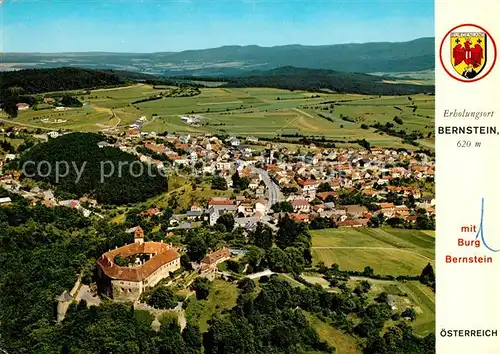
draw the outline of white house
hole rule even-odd
[[[55,131],[51,131],[46,134],[51,138],[56,138],[60,136],[59,132]]]
[[[256,212],[260,212],[262,216],[263,215],[266,215],[268,211],[267,208],[267,204],[264,199],[260,199],[255,203],[254,207],[254,211]]]

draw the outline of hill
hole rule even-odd
[[[100,148],[97,144],[107,139],[103,135],[91,133],[71,133],[35,146],[21,156],[21,167],[27,162],[23,177],[31,177],[37,180],[53,185],[59,194],[68,198],[89,195],[104,204],[123,204],[144,201],[151,197],[167,190],[167,179],[160,175],[156,167],[147,165],[137,160],[135,156],[124,152],[117,148],[111,147]]]
[[[434,86],[430,86],[407,84],[402,83],[398,85],[382,81],[387,78],[360,73],[349,73],[330,70],[298,68],[288,66],[262,72],[255,71],[250,74],[238,77],[234,77],[226,78],[223,87],[268,87],[293,90],[324,91],[326,90],[338,93],[352,93],[376,95],[405,95],[423,93],[434,93]]]
[[[339,71],[368,73],[375,72],[408,72],[434,69],[434,38],[420,38],[406,42],[357,43],[313,46],[305,45],[291,45],[264,47],[255,45],[243,46],[227,46],[198,50],[188,50],[180,52],[135,53],[6,53],[2,55],[3,66],[10,70],[32,67],[50,67],[73,66],[92,68],[108,68],[170,76],[177,75],[237,76],[252,70],[267,70],[285,66],[292,66],[316,69],[327,69]]]
[[[62,67],[64,68],[42,69],[29,69],[18,71],[0,72],[0,92],[4,95],[10,94],[14,91],[19,94],[35,94],[44,92],[63,91],[86,89],[92,89],[117,86],[142,79],[155,79],[155,77],[142,74],[126,72],[127,71],[99,70],[93,70],[87,69]]]

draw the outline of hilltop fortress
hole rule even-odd
[[[180,256],[171,246],[161,242],[144,242],[144,233],[141,227],[137,227],[134,233],[134,243],[126,245],[104,253],[97,262],[97,270],[99,282],[99,289],[102,294],[110,297],[118,301],[137,301],[145,288],[154,286],[162,279],[169,276],[169,273],[174,271],[180,268]]]

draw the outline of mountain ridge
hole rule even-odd
[[[257,69],[266,70],[286,66],[290,66],[315,69],[327,69],[336,71],[365,73],[378,72],[407,72],[433,69],[435,60],[435,45],[433,37],[424,37],[405,42],[376,42],[323,45],[299,45],[295,44],[266,47],[255,45],[238,46],[231,45],[205,49],[196,49],[177,52],[131,53],[92,52],[42,53],[2,53],[0,68],[6,71],[30,68],[50,68],[68,66],[91,68],[124,70],[168,76],[182,74],[211,76],[215,75],[232,76]]]

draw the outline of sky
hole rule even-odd
[[[396,42],[434,36],[434,0],[364,0],[311,0],[307,1],[285,0],[98,0],[0,0],[0,52],[78,52],[95,51],[141,53],[159,52],[211,48],[227,45],[250,45],[271,46],[293,44],[316,45],[389,41]]]

